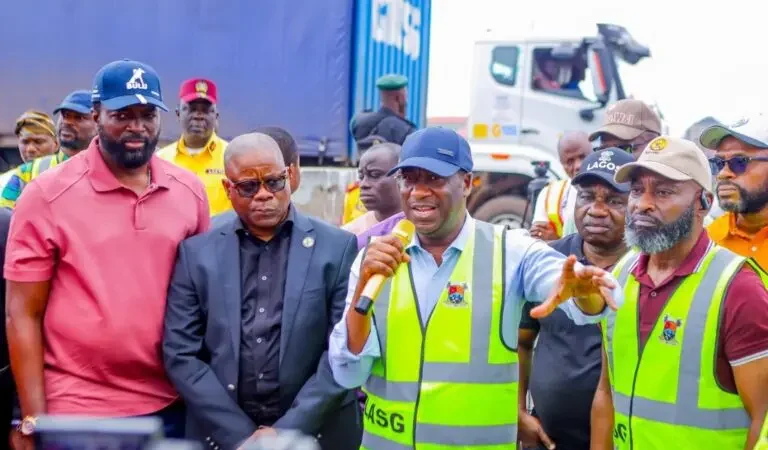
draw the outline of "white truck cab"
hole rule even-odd
[[[472,86],[467,133],[473,152],[477,181],[468,205],[471,213],[477,218],[514,227],[526,226],[533,209],[532,199],[526,188],[531,179],[542,175],[561,179],[565,174],[557,156],[556,143],[563,132],[581,130],[589,134],[602,124],[606,107],[618,100],[628,97],[621,75],[642,59],[650,57],[650,50],[635,41],[625,28],[616,25],[597,24],[598,35],[573,38],[533,37],[525,39],[482,39],[475,43],[472,71]]]

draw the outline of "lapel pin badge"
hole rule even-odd
[[[315,240],[311,237],[305,237],[302,242],[302,245],[306,248],[310,248],[314,246]]]

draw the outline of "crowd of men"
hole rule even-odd
[[[157,72],[142,62],[123,60],[107,64],[95,75],[92,91],[73,91],[56,110],[57,122],[34,110],[20,117],[17,127],[24,163],[7,176],[0,212],[0,238],[3,242],[7,348],[12,376],[3,380],[3,419],[11,424],[14,399],[20,408],[9,440],[14,449],[32,449],[38,418],[44,414],[110,417],[160,417],[167,436],[191,439],[213,449],[232,449],[290,430],[314,437],[321,449],[336,450],[539,448],[578,449],[762,449],[768,447],[768,248],[763,239],[768,230],[768,117],[757,114],[729,127],[718,125],[704,130],[699,143],[660,134],[660,120],[642,101],[622,100],[608,110],[605,124],[591,135],[565,132],[557,148],[570,180],[551,184],[540,196],[531,230],[513,230],[472,219],[465,206],[474,182],[470,143],[449,128],[413,129],[398,119],[405,109],[402,77],[381,80],[385,112],[352,123],[361,147],[359,197],[366,211],[341,228],[305,215],[292,204],[291,195],[301,183],[296,143],[285,129],[266,126],[227,142],[216,135],[218,91],[212,80],[191,79],[181,84],[176,112],[183,131],[179,140],[159,150],[160,110],[167,111]],[[716,200],[726,213],[705,222]]]

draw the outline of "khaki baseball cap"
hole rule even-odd
[[[621,183],[630,181],[633,174],[637,169],[646,169],[671,180],[678,181],[693,180],[708,192],[712,191],[712,176],[709,162],[704,153],[694,142],[685,139],[667,136],[660,136],[651,141],[641,154],[637,161],[624,165],[616,172],[615,181]]]
[[[661,135],[661,120],[653,110],[645,103],[639,100],[633,99],[625,99],[617,102],[608,108],[606,112],[605,121],[603,126],[589,136],[590,142],[596,139],[602,134],[608,134],[624,140],[630,140],[635,138],[645,131],[650,131]]]

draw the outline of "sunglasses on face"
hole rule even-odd
[[[718,173],[724,169],[726,165],[729,167],[730,171],[737,175],[743,174],[747,169],[749,164],[753,161],[768,161],[768,157],[758,157],[736,156],[726,160],[720,157],[713,157],[709,159],[710,164],[714,174]]]
[[[241,197],[250,198],[257,194],[260,190],[262,186],[269,192],[274,194],[281,191],[285,188],[288,175],[287,170],[279,175],[266,177],[262,180],[258,179],[247,179],[233,184],[233,187]]]
[[[610,148],[618,148],[628,153],[633,153],[636,147],[638,147],[637,145],[633,144],[618,144],[616,145],[603,145],[595,147],[593,150],[595,152]]]

